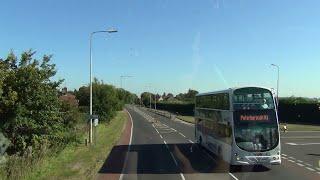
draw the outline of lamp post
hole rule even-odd
[[[111,28],[107,30],[97,31],[95,31],[90,34],[90,126],[89,139],[89,143],[92,143],[92,114],[93,116],[92,109],[92,38],[94,34],[101,33],[113,33],[118,32],[115,28]]]
[[[120,88],[122,88],[122,79],[125,78],[130,78],[134,76],[123,75],[121,76],[120,77]]]
[[[277,108],[278,110],[279,102],[279,69],[280,69],[278,65],[274,64],[271,64],[271,66],[273,66],[277,68]]]
[[[151,96],[151,92],[149,92],[149,101],[150,99],[149,107],[151,110],[151,105],[152,101],[150,100],[152,100]],[[148,86],[145,86],[146,89],[147,87],[150,91],[151,86],[150,85],[146,85]]]

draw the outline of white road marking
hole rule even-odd
[[[164,143],[167,144],[165,140],[164,139]]]
[[[162,125],[167,127],[169,126],[163,123],[162,124]]]
[[[282,154],[284,156],[288,156],[286,154]]]
[[[319,139],[320,137],[320,136],[293,136],[289,137],[280,137],[283,139]]]
[[[192,140],[188,140],[190,143],[194,143]]]
[[[159,134],[160,134],[158,130],[155,128],[156,132]]]
[[[161,132],[161,134],[167,134],[174,133],[174,131],[163,131],[165,132]]]
[[[176,165],[178,166],[178,164],[173,154],[172,153],[171,151],[170,154]]]
[[[285,144],[296,146],[300,146],[313,145],[320,145],[320,143],[304,143],[300,144],[294,143],[287,143]]]
[[[312,165],[308,163],[304,163],[308,166],[311,166],[312,168]]]
[[[161,138],[163,138],[161,134],[160,137]]]
[[[315,171],[315,170],[309,167],[307,167],[305,168],[311,171]]]
[[[320,168],[315,168],[319,171],[320,171]]]
[[[170,153],[171,156],[174,161],[174,162],[179,169],[179,167],[177,161],[174,156],[172,152],[170,151],[168,146],[167,145],[165,140],[164,143],[165,143],[167,148]],[[180,172],[180,176],[182,180],[185,180],[185,178],[183,174],[181,173]]]
[[[298,165],[302,167],[306,166],[300,163],[295,163]]]
[[[171,129],[171,130],[178,131],[176,129],[172,128]]]
[[[179,133],[181,136],[186,137],[185,135],[180,132]]]
[[[183,174],[181,172],[180,175],[182,179],[183,180],[185,180],[185,178]]]
[[[287,159],[289,158],[283,157],[281,158],[283,159]]]
[[[235,179],[236,180],[238,180],[238,178],[231,173],[229,171],[229,175]]]
[[[289,160],[291,159],[287,160],[290,162],[295,163],[295,161],[293,160]]]
[[[291,157],[287,157],[290,159],[296,159],[296,158],[289,156]]]
[[[119,180],[122,180],[124,175],[123,171],[126,165],[126,163],[128,160],[128,154],[131,148],[132,141],[133,131],[133,122],[131,114],[125,109],[125,110],[129,115],[131,123],[131,130],[129,143],[128,148],[127,154],[125,158],[125,163],[123,169],[122,168],[121,173],[119,177]]]
[[[296,160],[300,163],[302,163],[304,162],[300,160]]]

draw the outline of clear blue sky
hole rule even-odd
[[[53,62],[57,64],[58,71],[57,78],[64,78],[67,86],[72,89],[88,83],[89,79],[89,36],[90,32],[104,29],[108,27],[116,27],[120,32],[113,34],[99,34],[94,37],[93,59],[94,63],[94,76],[116,86],[120,84],[120,75],[131,75],[135,77],[125,80],[124,87],[132,92],[139,93],[148,89],[145,85],[150,85],[150,90],[160,93],[164,92],[185,92],[189,88],[195,89],[201,92],[211,91],[235,86],[250,85],[258,85],[276,88],[276,69],[271,67],[269,63],[277,63],[280,67],[280,96],[298,96],[319,97],[320,87],[320,1],[316,0],[312,1],[275,0],[269,1],[245,0],[210,0],[206,1],[180,0],[111,1],[45,0],[22,1],[14,0],[2,0],[0,14],[0,57],[6,56],[11,49],[18,54],[31,48],[37,51],[40,58],[43,54],[54,54]]]

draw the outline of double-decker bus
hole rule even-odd
[[[267,88],[259,87],[243,87],[239,88],[232,88],[220,91],[199,94],[196,96],[195,115],[195,137],[198,143],[231,165],[250,165],[254,164],[275,165],[281,164],[281,152],[277,110],[276,109],[275,99],[271,90]]]

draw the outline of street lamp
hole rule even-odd
[[[95,31],[90,34],[90,128],[89,137],[90,135],[89,143],[92,143],[92,114],[93,116],[92,109],[92,38],[94,34],[101,33],[113,33],[118,32],[115,28],[111,28],[107,30],[97,31]]]
[[[151,99],[151,92],[149,92],[149,98],[150,100],[149,107],[151,110],[151,102],[152,104]],[[145,88],[151,88],[151,87],[152,86],[149,85],[145,86]],[[150,90],[151,89],[149,89],[149,90]]]
[[[279,66],[275,64],[271,64],[271,66],[273,66],[277,68],[277,108],[278,110],[279,102]]]
[[[122,79],[125,78],[130,78],[134,76],[123,75],[121,76],[120,77],[120,88],[122,88]]]

